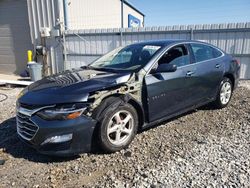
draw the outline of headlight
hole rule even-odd
[[[41,111],[37,112],[37,115],[43,119],[48,120],[66,120],[75,119],[82,115],[87,108],[87,105],[85,104],[73,104],[69,105],[58,106],[53,108],[45,109]]]

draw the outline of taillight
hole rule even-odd
[[[238,64],[240,67],[240,61],[236,59],[235,60],[236,64]]]

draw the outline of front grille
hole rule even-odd
[[[18,111],[16,116],[17,124],[17,131],[20,136],[24,139],[27,140],[31,140],[35,135],[38,130],[38,126],[33,123],[30,119],[30,116],[25,115],[19,112]]]

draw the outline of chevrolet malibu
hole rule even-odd
[[[21,92],[17,101],[17,132],[20,139],[43,154],[65,156],[78,154],[82,152],[90,152],[96,146],[107,152],[115,152],[127,147],[136,135],[137,131],[153,125],[193,109],[212,102],[217,108],[223,108],[227,106],[231,98],[233,91],[238,85],[240,65],[238,61],[215,46],[198,41],[166,40],[163,41],[151,41],[132,44],[122,48],[118,48],[106,54],[87,66],[46,77],[30,85]]]

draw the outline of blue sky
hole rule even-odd
[[[146,15],[145,20],[145,26],[159,26],[187,24],[202,24],[217,23],[240,22],[250,22],[250,0],[127,0]]]

